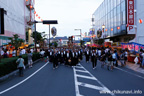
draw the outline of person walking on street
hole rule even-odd
[[[122,50],[120,56],[121,67],[122,67],[126,64],[124,62],[125,54]]]
[[[142,55],[143,51],[141,48],[140,51],[139,55],[140,61],[140,67],[142,67],[143,57]]]
[[[58,54],[55,49],[53,56],[53,69],[58,68]]]
[[[19,74],[20,77],[23,77],[24,74],[23,71],[25,69],[24,60],[21,55],[20,55],[16,62],[18,64]]]
[[[32,68],[32,64],[33,64],[32,58],[33,54],[32,55],[31,51],[28,51],[28,62],[29,68]]]
[[[142,55],[143,56],[142,67],[143,69],[144,67],[144,49]]]
[[[124,61],[125,66],[126,64],[126,60],[127,62],[128,53],[126,49],[124,55],[125,53]]]
[[[117,66],[117,60],[116,51],[115,49],[112,55],[113,63],[114,66]]]
[[[85,53],[86,59],[87,64],[88,63],[90,54],[89,50],[88,49]]]
[[[97,62],[97,55],[95,51],[94,49],[91,55],[91,60],[93,68],[94,70],[96,68]]]
[[[108,50],[107,54],[108,60],[107,69],[110,70],[109,68],[110,66],[111,70],[113,70],[113,66],[112,59],[112,54],[111,50]]]

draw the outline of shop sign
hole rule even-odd
[[[134,0],[127,0],[127,21],[128,19],[127,24],[129,24],[128,31],[132,31],[130,32],[134,31]]]

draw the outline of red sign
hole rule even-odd
[[[134,25],[134,0],[127,0],[128,2],[128,24],[130,25]]]
[[[129,26],[129,30],[133,29],[133,26]]]

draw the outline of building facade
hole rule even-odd
[[[139,43],[144,44],[143,40],[144,42],[144,31],[143,33],[144,28],[144,24],[139,24],[139,18],[143,18],[144,20],[144,6],[144,0],[104,0],[102,3],[96,10],[93,14],[93,20],[92,18],[93,27],[95,30],[96,35],[98,36],[97,39],[109,39],[109,41],[118,42],[135,42]],[[102,25],[104,25],[104,28],[102,28]]]
[[[68,40],[67,36],[63,36],[65,37],[60,37],[50,38],[50,43],[55,42],[59,43],[58,44],[58,47],[63,46],[67,46],[68,42],[67,44]]]
[[[34,26],[32,22],[34,21],[34,0],[1,0],[0,3],[0,8],[4,10],[4,18],[1,18],[0,20],[2,21],[3,19],[4,23],[0,23],[0,25],[4,25],[4,34],[0,34],[0,46],[7,44],[9,43],[7,42],[10,42],[8,38],[13,36],[13,34],[17,34],[21,37],[19,38],[26,40],[26,33],[27,31],[29,35],[27,36],[28,38],[27,43],[32,43],[32,38],[30,38],[31,31],[32,33],[34,29]],[[1,29],[0,31],[2,31]],[[2,13],[1,14],[2,16]]]

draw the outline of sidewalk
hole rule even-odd
[[[144,74],[144,69],[140,68],[140,65],[138,64],[133,63],[129,62],[127,62],[126,67],[137,72]]]

